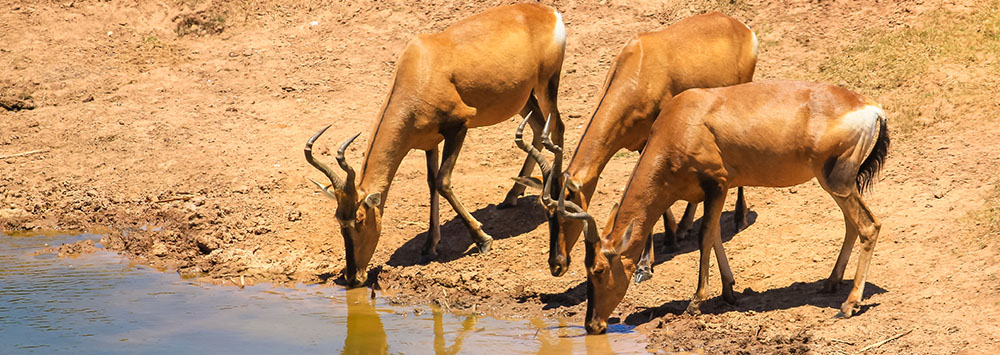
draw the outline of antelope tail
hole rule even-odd
[[[887,154],[890,143],[890,138],[886,123],[886,119],[884,115],[879,115],[879,130],[878,137],[874,146],[869,154],[860,166],[856,179],[856,185],[860,194],[870,190],[875,179],[882,168]]]

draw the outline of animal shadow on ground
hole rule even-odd
[[[521,235],[533,231],[546,220],[544,209],[537,203],[538,199],[537,195],[520,197],[516,207],[502,210],[497,210],[494,203],[470,213],[482,224],[483,230],[497,241]],[[456,214],[449,220],[441,225],[441,238],[437,247],[438,258],[432,261],[446,263],[477,252],[473,247],[473,242],[461,218]],[[425,230],[399,247],[388,260],[387,264],[393,266],[410,266],[420,264],[422,257],[421,253],[428,237],[429,233]],[[442,211],[442,217],[446,217]]]
[[[704,302],[701,306],[702,314],[720,314],[733,311],[742,312],[750,311],[763,312],[788,309],[805,305],[809,305],[835,310],[839,313],[840,306],[847,297],[853,284],[852,279],[842,282],[836,293],[823,293],[819,292],[826,278],[811,282],[796,282],[785,287],[767,290],[763,292],[758,292],[746,287],[743,292],[737,293],[737,303],[734,305],[727,303],[719,296],[714,297]],[[673,300],[658,307],[645,309],[626,316],[624,322],[630,325],[639,325],[661,317],[667,314],[681,315],[686,309],[690,300]],[[881,287],[868,283],[865,288],[863,299],[868,299],[873,295],[889,292]],[[876,303],[862,305],[857,315],[861,315],[871,308],[880,305]]]
[[[698,218],[692,225],[691,230],[679,239],[680,250],[670,253],[662,252],[664,240],[663,233],[658,233],[653,235],[655,253],[654,254],[654,266],[670,260],[677,255],[685,253],[698,251],[697,232],[700,227],[702,219]],[[546,304],[543,309],[549,309],[563,307],[574,306],[586,301],[586,281],[585,281],[560,293],[542,293],[537,295],[540,301]],[[734,212],[724,212],[721,219],[722,227],[722,239],[724,243],[732,239],[736,233],[733,223]],[[750,211],[747,217],[748,226],[753,225],[757,216],[756,212]],[[523,296],[522,302],[531,296]],[[578,243],[581,247],[584,243]],[[654,278],[656,277],[654,267]]]
[[[678,255],[690,252],[696,252],[700,250],[698,238],[703,218],[698,218],[692,224],[691,228],[678,237],[678,243],[681,249],[671,252],[665,252],[665,237],[663,233],[657,233],[653,235],[654,251],[655,249],[653,265],[657,265],[670,260]],[[722,213],[721,220],[721,238],[724,243],[734,238],[737,233],[733,222],[735,217],[734,212],[728,211]],[[749,211],[747,215],[747,229],[754,224],[757,218],[757,213],[753,211]]]

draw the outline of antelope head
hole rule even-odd
[[[557,203],[557,213],[566,219],[582,221],[586,252],[585,263],[587,274],[587,296],[588,300],[585,327],[589,334],[601,334],[607,330],[607,321],[613,311],[623,299],[636,268],[635,261],[622,258],[621,252],[629,243],[633,233],[634,221],[630,223],[620,238],[615,238],[613,225],[617,212],[617,204],[613,209],[605,228],[610,234],[602,238],[598,235],[595,219],[576,204],[565,199],[565,190],[563,190]]]
[[[331,183],[326,185],[311,179],[324,193],[338,201],[335,216],[339,223],[344,240],[346,265],[343,275],[349,287],[357,287],[365,284],[367,266],[372,257],[380,235],[382,209],[381,192],[366,194],[355,185],[355,171],[347,162],[344,155],[346,149],[361,133],[357,134],[343,143],[338,150],[337,157],[338,165],[347,174],[343,180],[327,165],[314,159],[312,152],[312,144],[331,126],[327,126],[311,137],[306,144],[304,151],[306,160],[328,177]]]
[[[549,131],[551,124],[551,115],[546,121],[542,135],[542,145],[554,154],[554,162],[550,165],[540,151],[523,140],[523,129],[529,120],[531,113],[529,113],[518,128],[515,134],[516,145],[529,154],[537,162],[542,174],[542,180],[541,184],[533,178],[526,177],[518,178],[518,182],[529,187],[542,188],[539,197],[539,203],[546,211],[550,233],[550,256],[548,260],[551,274],[558,277],[566,273],[570,260],[570,252],[579,237],[584,226],[579,221],[567,218],[562,214],[558,212],[558,204],[554,199],[560,196],[581,212],[586,202],[581,191],[580,184],[567,176],[561,183],[557,180],[562,174],[563,151],[561,147],[552,143],[549,137]]]
[[[556,177],[561,176],[562,156],[562,148],[552,143],[549,137],[551,122],[551,115],[547,118],[542,134],[542,144],[548,150],[554,153],[555,157],[551,166],[540,151],[533,146],[524,142],[523,137],[523,131],[532,113],[528,113],[515,133],[515,143],[536,161],[542,174],[542,182],[540,183],[533,178],[523,177],[516,179],[520,183],[529,187],[540,187],[539,200],[540,205],[545,209],[550,231],[550,256],[548,262],[553,276],[561,276],[568,270],[569,258],[569,247],[572,243],[568,244],[564,243],[559,231],[561,217],[557,210],[557,204],[553,199],[560,194]]]

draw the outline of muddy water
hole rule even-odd
[[[564,320],[540,319],[508,321],[485,317],[445,313],[431,307],[396,307],[388,305],[379,298],[372,299],[368,290],[346,290],[336,287],[301,286],[293,289],[262,285],[242,289],[202,284],[182,279],[174,273],[160,272],[132,264],[116,254],[104,251],[73,258],[60,258],[53,254],[36,254],[44,248],[99,237],[87,235],[12,236],[0,235],[0,353],[296,353],[309,352],[361,354],[382,353],[572,353],[645,352],[645,337],[625,327],[612,328],[609,335],[586,336],[582,327]]]

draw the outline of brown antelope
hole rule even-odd
[[[757,38],[749,28],[737,20],[716,11],[687,18],[661,31],[640,34],[623,48],[609,71],[601,98],[568,166],[568,198],[586,211],[597,187],[599,176],[614,154],[624,148],[634,151],[642,151],[651,127],[661,111],[661,107],[675,95],[687,89],[734,85],[752,81],[757,57]],[[570,251],[583,230],[581,222],[563,218],[555,212],[556,206],[552,199],[558,198],[559,192],[543,188],[540,198],[549,218],[550,234],[550,256],[548,261],[552,275],[561,277],[568,269]],[[668,210],[663,214],[669,249],[677,250],[677,235],[687,229],[693,220],[695,204],[689,204],[679,228]],[[745,226],[746,208],[741,187],[736,210],[737,230]],[[548,175],[547,166],[541,166],[544,176],[561,177],[562,153],[560,149],[551,167],[555,173]],[[527,186],[542,187],[543,182],[536,178],[523,177],[518,180]],[[650,270],[651,253],[644,253],[645,270]],[[531,152],[532,146],[517,142],[523,149],[536,156],[541,154]],[[548,184],[558,189],[557,180]]]
[[[859,234],[863,244],[852,290],[840,310],[843,317],[852,316],[862,296],[874,247],[880,230],[880,222],[862,200],[860,195],[872,182],[883,164],[889,143],[885,114],[877,103],[851,91],[832,85],[792,81],[768,81],[711,89],[691,89],[677,96],[666,105],[654,125],[646,148],[641,155],[623,195],[619,208],[609,218],[603,238],[599,237],[594,219],[579,206],[561,196],[556,210],[565,217],[585,221],[588,304],[585,326],[590,334],[606,331],[606,320],[624,296],[649,232],[659,215],[676,200],[705,201],[705,220],[700,229],[701,250],[698,288],[688,308],[688,313],[698,313],[699,304],[706,299],[711,249],[715,249],[723,285],[723,297],[728,303],[736,302],[733,290],[734,279],[722,246],[719,223],[727,189],[736,186],[786,187],[801,184],[815,177],[822,188],[830,194],[842,210],[847,228],[844,243],[830,277],[825,282],[824,291],[833,292],[840,283],[853,246]]]
[[[327,166],[313,158],[310,147],[326,128],[315,134],[305,146],[306,160],[329,178],[332,185],[319,187],[339,202],[335,216],[340,224],[346,250],[345,280],[349,286],[361,286],[366,279],[365,271],[379,239],[382,213],[391,181],[402,159],[412,149],[425,150],[430,191],[430,219],[427,241],[422,252],[425,258],[434,259],[440,235],[438,192],[443,196],[460,216],[481,253],[489,251],[493,239],[481,230],[481,225],[458,200],[451,189],[451,175],[468,129],[500,123],[516,114],[526,115],[530,111],[541,112],[532,127],[542,128],[543,118],[550,115],[556,118],[555,140],[562,141],[563,129],[556,104],[558,83],[565,47],[565,28],[559,13],[550,7],[538,4],[519,4],[494,8],[461,20],[439,33],[422,35],[409,42],[399,58],[392,87],[372,132],[359,179],[355,185],[355,172],[345,160],[344,151],[357,135],[345,142],[338,151],[337,161],[347,175],[343,181]],[[534,164],[530,155],[522,166],[521,175],[529,175]],[[515,184],[508,196],[518,197],[525,187]],[[438,144],[444,140],[443,157],[438,167]],[[536,135],[533,144],[540,144],[540,137]]]

